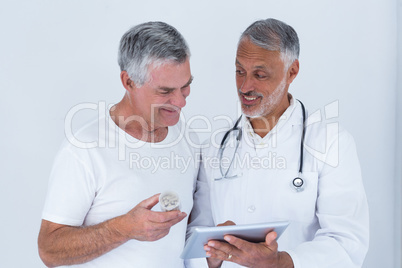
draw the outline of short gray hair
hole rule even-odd
[[[149,79],[148,67],[153,64],[157,67],[167,62],[184,63],[190,55],[189,47],[181,34],[173,27],[163,22],[147,22],[133,27],[124,34],[120,41],[118,56],[118,61],[121,71],[126,71],[135,84],[140,87]]]
[[[275,19],[269,18],[270,19],[256,21],[247,28],[242,34],[240,38],[239,44],[245,39],[247,39],[254,44],[258,46],[267,50],[274,51],[280,51],[282,59],[285,64],[285,68],[288,68],[299,56],[300,49],[299,40],[296,31],[290,26],[280,21]]]

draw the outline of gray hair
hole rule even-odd
[[[300,49],[299,40],[296,31],[290,26],[280,21],[275,19],[269,18],[270,19],[256,21],[247,28],[242,34],[240,38],[239,44],[245,39],[247,39],[254,44],[260,47],[270,51],[280,51],[281,57],[285,64],[285,68],[288,68],[299,56]]]
[[[149,77],[148,67],[152,64],[156,67],[168,62],[174,62],[178,64],[185,62],[190,55],[189,47],[181,34],[173,27],[163,22],[147,22],[133,27],[124,34],[120,41],[118,56],[118,61],[121,71],[127,71],[129,76],[137,86],[141,86],[148,81]]]

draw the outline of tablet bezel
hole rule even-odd
[[[198,258],[202,258],[206,257],[206,253],[203,246],[210,240],[219,240],[224,241],[223,239],[224,235],[232,235],[251,242],[261,242],[265,241],[266,234],[274,230],[277,234],[278,239],[290,223],[287,221],[279,221],[277,222],[273,222],[253,224],[223,226],[207,227],[198,227],[194,228],[192,234],[187,240],[182,253],[180,257],[183,259]]]

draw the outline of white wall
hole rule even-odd
[[[0,132],[1,171],[0,186],[1,221],[0,238],[0,267],[43,267],[37,253],[36,242],[49,173],[54,156],[64,136],[64,119],[68,111],[77,103],[105,101],[110,104],[119,101],[124,92],[119,81],[119,71],[116,61],[117,48],[120,37],[132,25],[151,20],[160,20],[172,24],[186,37],[192,52],[192,71],[195,78],[185,112],[186,117],[202,114],[210,118],[217,115],[235,116],[238,111],[234,84],[234,60],[236,45],[240,33],[255,20],[270,17],[281,19],[294,27],[299,35],[301,43],[301,71],[290,90],[313,111],[339,99],[340,122],[355,136],[371,212],[371,244],[364,268],[395,267],[400,263],[400,201],[395,170],[401,175],[399,163],[395,164],[395,156],[401,157],[396,148],[396,107],[402,104],[400,91],[397,99],[396,44],[397,19],[396,8],[398,1],[400,10],[401,0],[387,0],[378,1],[356,0],[323,1],[315,0],[201,1],[189,5],[189,1],[130,1],[126,0],[78,1],[2,0],[0,11],[0,105],[2,128]],[[74,119],[74,127],[78,126],[95,112],[78,114]],[[401,117],[399,117],[398,138],[401,134]]]
[[[397,21],[397,33],[398,41],[397,39],[398,54],[397,58],[398,60],[397,73],[396,106],[397,121],[396,122],[397,129],[396,134],[396,160],[395,193],[395,215],[396,219],[395,224],[395,235],[397,238],[395,242],[395,259],[396,257],[395,267],[402,267],[402,253],[401,255],[402,247],[402,217],[401,213],[402,209],[402,160],[402,106],[402,75],[401,77],[402,69],[402,0],[397,0],[397,12],[398,16]]]

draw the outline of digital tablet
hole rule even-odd
[[[254,224],[225,226],[207,227],[200,227],[194,228],[193,232],[187,240],[183,251],[180,257],[183,259],[198,258],[202,258],[206,257],[206,252],[204,249],[204,245],[210,240],[217,240],[224,241],[223,237],[226,235],[232,235],[250,242],[264,242],[267,234],[268,233],[274,230],[277,234],[277,239],[289,225],[289,221],[281,221],[279,222],[274,222]]]

